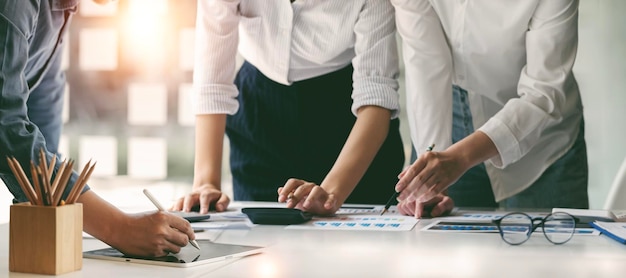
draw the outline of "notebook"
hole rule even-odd
[[[216,243],[209,240],[197,240],[201,250],[193,248],[183,248],[180,253],[176,254],[171,253],[165,256],[153,258],[147,257],[137,257],[127,256],[113,248],[107,248],[83,252],[83,257],[88,258],[127,262],[175,267],[190,267],[215,262],[228,259],[238,258],[261,253],[264,247],[230,244]]]
[[[591,225],[602,233],[615,240],[623,244],[626,244],[626,223],[614,222],[609,222],[595,221],[589,224]]]
[[[570,214],[578,218],[581,223],[589,223],[594,221],[617,222],[626,222],[626,215],[615,215],[612,211],[604,210],[582,209],[560,208],[553,208],[551,212],[565,212]]]

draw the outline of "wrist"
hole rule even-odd
[[[345,188],[338,185],[334,185],[330,183],[324,182],[319,186],[323,189],[330,195],[331,194],[334,196],[338,207],[342,205],[348,197],[350,194],[352,190],[348,190]]]
[[[132,218],[129,214],[119,211],[118,213],[114,213],[109,216],[110,218],[106,220],[107,224],[105,225],[101,225],[96,233],[91,235],[99,239],[103,242],[113,247],[117,248],[122,245],[123,239],[127,234],[119,232],[122,231],[128,231],[130,223],[132,223]]]

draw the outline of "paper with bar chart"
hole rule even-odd
[[[410,231],[417,224],[419,220],[413,217],[394,214],[380,216],[379,214],[372,214],[366,215],[362,214],[358,215],[350,215],[344,214],[333,217],[323,218],[314,218],[312,220],[302,224],[294,225],[290,225],[285,228],[290,229],[304,229],[327,230],[352,230],[375,231]]]

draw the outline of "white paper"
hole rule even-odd
[[[327,218],[322,218],[314,217],[312,220],[302,224],[294,225],[290,225],[285,228],[289,229],[303,229],[326,230],[351,230],[374,231],[410,231],[417,224],[419,220],[413,217],[394,214],[386,214],[381,217],[379,212],[378,214],[371,214],[353,215],[345,214]]]
[[[594,221],[595,224],[609,233],[622,239],[626,239],[626,223],[620,222],[612,222]]]

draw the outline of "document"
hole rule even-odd
[[[420,221],[414,217],[388,213],[380,217],[380,211],[376,214],[338,214],[333,217],[314,217],[312,220],[302,224],[286,226],[286,229],[303,229],[326,230],[351,230],[374,231],[410,231]]]
[[[602,233],[619,242],[626,245],[626,223],[620,222],[613,222],[595,221],[589,224]]]
[[[422,231],[433,232],[458,233],[499,233],[499,231],[496,224],[490,222],[468,221],[457,221],[446,219],[439,219],[426,226],[421,229]],[[596,230],[592,228],[576,227],[574,233],[576,235],[599,235],[600,233]],[[540,235],[541,233],[534,232],[533,235]],[[542,228],[538,228],[539,231]]]

